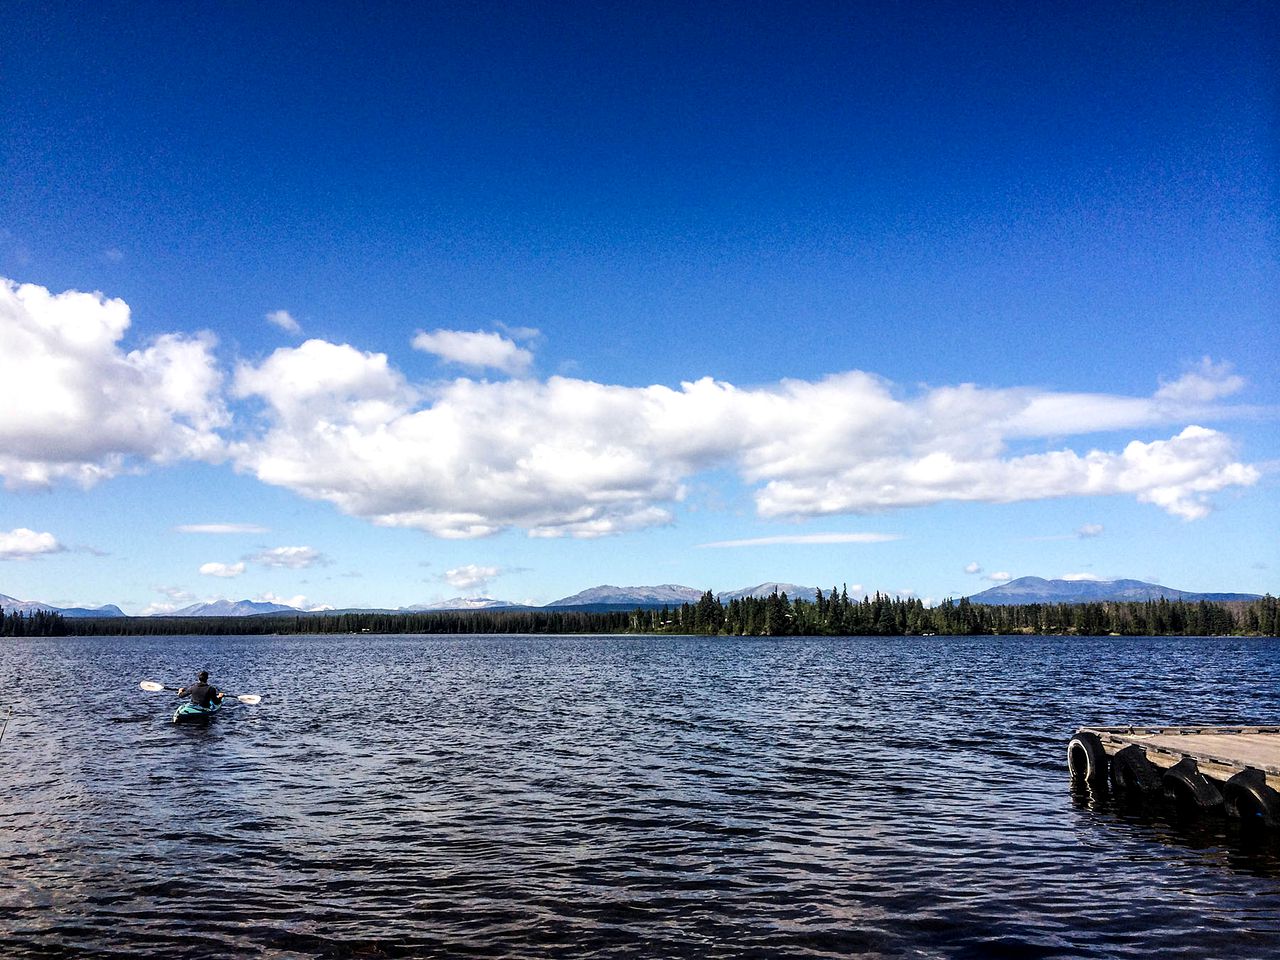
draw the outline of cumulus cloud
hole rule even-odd
[[[282,309],[278,309],[265,314],[265,320],[277,327],[285,331],[293,334],[297,334],[301,332],[301,327],[298,321],[286,310]]]
[[[997,583],[1002,583],[1007,582],[1013,578],[1011,574],[1004,571],[990,573],[983,579]]]
[[[296,595],[292,597],[281,597],[269,591],[252,598],[257,602],[270,603],[293,607],[305,611],[319,611],[334,609],[331,605],[310,602],[304,595]]]
[[[309,546],[282,546],[263,550],[244,559],[268,567],[303,569],[328,563],[328,559],[320,552]]]
[[[815,533],[817,534],[783,535],[714,542],[697,545],[706,548],[727,548],[781,545],[813,545],[863,543],[879,543],[900,540],[902,536],[895,534],[871,533]]]
[[[43,287],[0,279],[0,476],[9,489],[46,487],[61,479],[87,486],[144,462],[169,462],[183,459],[218,460],[223,448],[217,430],[229,422],[221,396],[221,375],[213,353],[216,340],[209,334],[160,336],[143,348],[126,352],[119,346],[130,324],[130,310],[122,300],[73,291],[55,294]]]
[[[272,415],[282,426],[306,428],[321,423],[348,424],[361,431],[375,431],[406,412],[417,396],[399,373],[390,367],[385,354],[362,352],[348,345],[312,339],[296,347],[278,349],[260,365],[239,364],[233,385],[233,393],[239,397],[259,397],[269,405]]]
[[[210,523],[208,524],[189,524],[179,525],[174,528],[177,532],[201,534],[258,534],[268,532],[268,528],[256,524],[240,523]]]
[[[51,533],[34,531],[28,528],[16,528],[7,532],[0,531],[0,560],[26,560],[53,553],[63,552],[67,549]]]
[[[215,562],[206,562],[199,567],[199,572],[203,575],[225,578],[232,578],[243,574],[246,567],[244,562],[229,563]]]
[[[1071,573],[1063,574],[1059,579],[1067,581],[1082,581],[1105,582],[1107,578],[1094,573],[1086,572],[1080,572],[1076,573]]]
[[[975,562],[970,562],[964,569],[965,574],[975,575],[981,573],[983,569],[979,563]]]
[[[520,375],[526,372],[532,364],[533,356],[530,351],[517,345],[514,341],[492,332],[437,330],[428,332],[419,331],[411,342],[415,349],[438,356],[445,361],[477,369],[491,368],[513,375]],[[536,335],[537,331],[519,327],[519,333]]]
[[[1086,523],[1077,530],[1077,536],[1081,538],[1094,538],[1100,536],[1104,531],[1104,525],[1096,523]]]
[[[1188,425],[1167,439],[1131,440],[1119,449],[1076,450],[1050,438],[1152,426],[1178,417],[1167,400],[957,386],[926,389],[911,397],[880,378],[858,372],[747,389],[706,378],[674,388],[612,386],[568,377],[483,383],[461,378],[427,392],[410,387],[382,355],[315,340],[239,369],[234,389],[265,404],[265,428],[235,447],[237,464],[260,478],[382,525],[414,527],[442,537],[476,537],[517,526],[533,536],[596,536],[668,523],[689,479],[701,471],[728,467],[753,486],[757,512],[768,519],[860,514],[953,501],[1008,502],[1070,496],[1129,495],[1187,520],[1203,517],[1215,492],[1257,482],[1259,470],[1236,460],[1230,437],[1202,426]],[[1015,439],[1022,452],[1039,438],[1048,449],[1013,454],[1008,447]]]
[[[1214,362],[1206,357],[1176,380],[1163,382],[1155,396],[1157,400],[1176,404],[1197,403],[1208,403],[1240,391],[1245,385],[1244,379],[1232,373],[1231,364]]]
[[[442,580],[458,590],[467,591],[484,591],[490,582],[501,573],[500,567],[470,564],[448,570],[441,576]]]

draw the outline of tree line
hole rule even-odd
[[[930,609],[918,599],[877,594],[854,599],[843,589],[819,592],[814,600],[789,599],[785,593],[721,601],[709,590],[695,603],[629,611],[498,610],[413,612],[352,612],[293,615],[269,614],[249,617],[131,618],[67,618],[48,612],[4,614],[0,619],[0,636],[122,635],[339,634],[678,634],[754,636],[931,635],[1028,634],[1063,635],[1185,635],[1189,636],[1280,635],[1280,601],[1270,595],[1255,601],[1222,602],[1171,600],[994,606],[950,599]]]
[[[0,608],[0,637],[30,637],[63,636],[67,635],[66,619],[59,613],[38,609],[29,614],[19,610],[5,611]]]

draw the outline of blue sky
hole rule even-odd
[[[1203,5],[781,4],[345,6],[29,4],[9,12],[0,50],[0,535],[0,594],[152,612],[209,597],[272,597],[303,604],[396,606],[476,593],[544,603],[599,582],[733,588],[770,580],[911,592],[930,599],[976,592],[1006,575],[1139,577],[1186,589],[1276,591],[1280,533],[1277,487],[1277,17],[1263,4]]]

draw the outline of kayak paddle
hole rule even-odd
[[[144,680],[139,683],[140,688],[146,691],[153,692],[169,691],[176,692],[179,688],[167,687],[160,683],[153,681]],[[262,698],[260,695],[252,694],[233,694],[227,693],[224,695],[230,695],[240,702],[247,705],[256,705],[260,703]]]

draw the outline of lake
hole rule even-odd
[[[291,957],[1274,957],[1280,955],[1280,853],[1274,840],[1250,840],[1225,821],[1176,823],[1161,813],[1113,809],[1070,789],[1064,747],[1075,727],[1089,723],[1275,723],[1280,716],[1280,641],[1236,638],[807,638],[360,636],[70,638],[0,641],[0,710],[14,708],[0,751],[0,952],[6,957],[160,956]],[[141,692],[139,680],[188,683],[202,666],[223,690],[264,695],[261,705],[226,710],[208,727],[174,726],[172,694]]]

